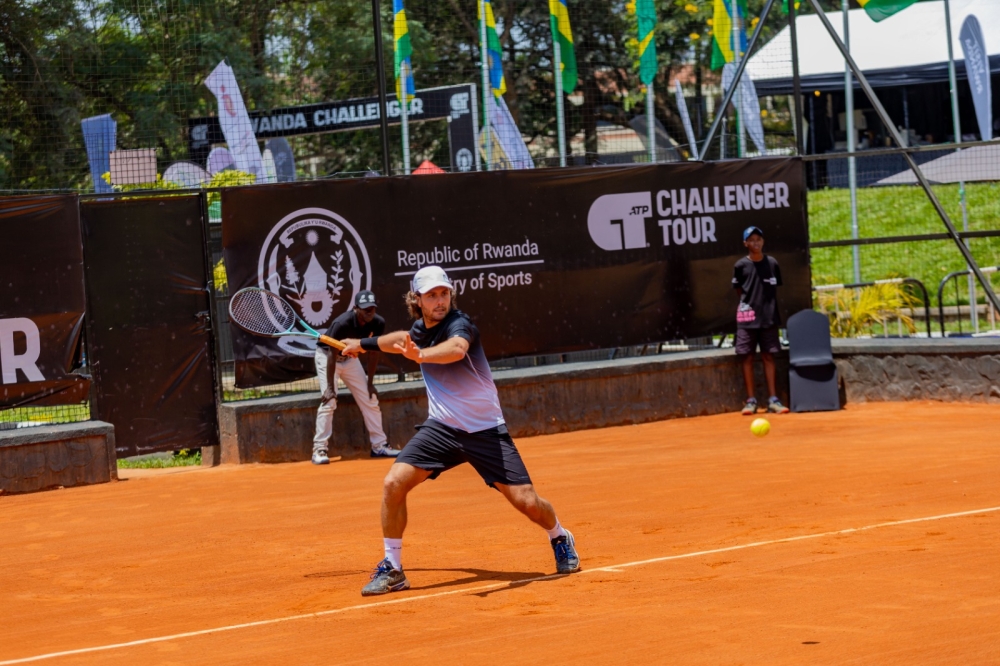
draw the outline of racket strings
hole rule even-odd
[[[290,331],[296,323],[296,315],[290,304],[271,292],[256,288],[247,288],[236,293],[230,301],[230,317],[240,327],[251,332],[263,335],[274,335]]]

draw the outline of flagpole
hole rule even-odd
[[[380,4],[378,0],[371,1],[378,88],[380,133],[383,171],[383,175],[387,176],[391,175],[391,163],[389,151],[388,116],[385,69],[384,70]]]
[[[485,0],[478,0],[480,13],[481,60],[481,76],[483,89],[484,127],[485,138],[486,170],[492,170],[492,148],[491,125],[489,114],[489,100],[487,96],[493,94],[489,74],[487,47],[487,33]]]
[[[405,175],[411,175],[411,165],[410,148],[408,124],[408,83],[410,80],[409,68],[404,61],[401,65],[400,70],[402,79],[401,86],[401,97],[400,102],[403,154],[403,166]]]
[[[791,55],[793,71],[793,80],[794,118],[793,125],[796,136],[796,147],[798,155],[804,155],[805,138],[803,130],[803,116],[801,86],[798,58],[796,23],[796,11],[795,0],[788,0],[788,21],[791,45]]]
[[[561,46],[557,34],[553,35],[554,51],[554,69],[556,100],[557,126],[559,160],[559,164],[562,168],[566,166],[566,145],[564,111]]]
[[[741,58],[740,47],[740,24],[738,0],[731,0],[732,4],[732,28],[731,35],[733,43],[734,65],[738,71]],[[742,96],[738,79],[734,79],[733,84],[736,88],[736,102],[735,106],[736,118],[736,127],[738,139],[738,157],[744,157],[745,153],[745,143],[742,119]]]
[[[949,76],[952,112],[953,118],[953,130],[956,144],[961,144],[961,131],[958,100],[957,79],[954,61],[950,12],[950,0],[945,0],[944,4],[949,68]],[[973,299],[973,294],[975,293],[974,278],[970,271],[968,278],[968,283],[970,306],[970,313],[974,333],[978,332],[978,315]],[[962,213],[963,231],[969,231],[966,194],[963,180],[959,180],[960,205]],[[965,239],[966,247],[970,245],[969,239]],[[956,152],[961,152],[961,148],[956,146]]]
[[[650,163],[656,163],[656,143],[654,107],[654,85],[652,80],[647,84],[646,91],[646,105],[647,127],[647,140]]]
[[[845,92],[848,160],[848,172],[851,214],[851,227],[852,239],[859,239],[857,196],[855,145],[853,88],[852,76],[849,64],[845,62]],[[849,0],[842,0],[844,43],[848,53],[850,48],[849,17]],[[852,245],[852,251],[854,283],[861,282],[860,261],[860,251],[858,245]]]

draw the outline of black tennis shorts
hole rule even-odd
[[[416,427],[418,432],[406,445],[396,459],[395,463],[406,463],[431,473],[430,479],[436,479],[441,473],[466,462],[470,463],[490,488],[497,482],[507,485],[523,485],[531,483],[526,467],[505,425],[481,431],[469,433],[431,419]]]
[[[781,351],[780,337],[778,327],[770,328],[737,329],[735,340],[735,354],[740,355],[746,355],[755,353],[759,343],[760,351],[770,353],[777,353]]]

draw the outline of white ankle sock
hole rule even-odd
[[[396,539],[384,538],[385,557],[389,560],[393,567],[398,570],[402,570],[401,559],[402,539]]]
[[[546,531],[550,540],[566,535],[566,531],[561,525],[557,517],[555,526],[551,529]]]

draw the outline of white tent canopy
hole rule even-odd
[[[876,24],[862,9],[849,10],[851,55],[874,87],[927,83],[947,80],[947,49],[943,0],[918,3]],[[843,90],[844,59],[817,16],[811,14],[796,17],[800,74],[803,90]],[[747,69],[760,95],[787,94],[792,93],[792,71],[790,34],[787,25],[748,60]],[[964,79],[964,56],[958,37],[962,23],[968,15],[975,14],[982,26],[992,72],[1000,72],[1000,0],[951,0],[952,36],[957,75]],[[827,18],[842,38],[843,18],[841,12],[827,12]]]

